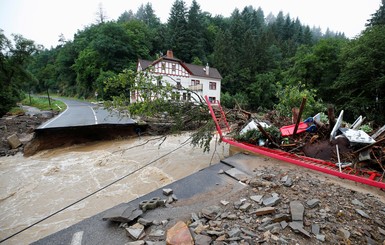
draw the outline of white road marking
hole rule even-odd
[[[81,245],[82,242],[82,238],[84,231],[80,231],[78,232],[77,232],[73,235],[72,240],[70,245]]]
[[[41,127],[42,129],[46,127],[53,122],[62,116],[69,108],[68,104],[67,104],[63,101],[61,102],[65,103],[67,107],[65,111],[61,113],[56,117],[49,121]]]
[[[95,124],[98,124],[98,122],[96,114],[94,110],[91,106],[89,106],[93,113],[95,120]]]

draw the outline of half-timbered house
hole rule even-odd
[[[176,94],[177,99],[187,101],[193,101],[198,96],[207,97],[212,101],[220,101],[221,83],[222,77],[216,68],[210,67],[208,65],[204,66],[184,63],[179,59],[175,58],[172,51],[168,50],[166,55],[154,61],[139,59],[137,66],[137,71],[143,71],[147,69],[153,76],[161,76],[162,78],[161,83],[165,82],[171,84],[174,88],[174,94]],[[138,91],[132,91],[131,96],[131,101],[132,103],[140,101],[141,97]],[[156,81],[148,81],[153,83]]]

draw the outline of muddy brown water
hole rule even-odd
[[[168,136],[165,140],[160,137],[144,137],[121,140],[103,141],[50,150],[42,151],[31,157],[25,157],[21,155],[0,158],[0,240],[17,232],[91,193],[130,173],[135,173],[73,206],[19,234],[8,240],[3,244],[28,244],[123,202],[127,202],[191,174],[218,162],[228,155],[228,146],[224,144],[217,144],[214,139],[211,143],[211,152],[205,153],[199,148],[194,148],[189,144],[164,157],[169,152],[181,146],[191,136],[187,133],[176,136]],[[136,172],[140,167],[155,161],[150,165]]]

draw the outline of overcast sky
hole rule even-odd
[[[8,38],[12,39],[11,34],[21,34],[26,38],[34,40],[37,44],[41,44],[48,48],[57,46],[60,33],[67,39],[73,40],[73,35],[78,31],[95,22],[99,4],[101,3],[109,20],[116,20],[126,9],[136,11],[140,5],[150,2],[157,16],[165,23],[169,15],[172,4],[175,0],[63,0],[0,0],[0,27]],[[213,15],[221,15],[228,18],[236,7],[241,10],[246,6],[252,5],[256,9],[261,7],[266,17],[271,11],[275,16],[280,10],[285,14],[289,13],[291,18],[298,17],[302,24],[319,27],[325,32],[327,27],[336,32],[344,32],[347,37],[352,38],[359,34],[365,27],[365,23],[380,6],[382,0],[228,0],[224,1],[216,0],[197,0],[202,11],[206,11]],[[185,0],[188,8],[193,0]]]

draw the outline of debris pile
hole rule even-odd
[[[321,181],[299,173],[289,174],[279,169],[267,167],[263,170],[257,171],[255,176],[245,180],[246,186],[238,192],[216,203],[208,205],[198,210],[193,206],[187,206],[183,215],[172,205],[179,206],[175,200],[170,203],[164,199],[163,205],[157,206],[150,210],[145,211],[133,220],[122,222],[119,227],[126,230],[128,244],[239,244],[381,244],[385,243],[385,204],[378,199],[371,195],[349,190],[334,184]],[[147,217],[160,217],[162,220],[152,219]],[[222,170],[217,174],[225,174]],[[160,200],[157,196],[154,200]]]
[[[243,142],[254,145],[278,149],[295,154],[323,160],[335,163],[340,170],[346,167],[350,167],[356,169],[370,169],[385,175],[385,125],[374,132],[367,132],[361,129],[362,123],[366,120],[362,116],[358,117],[356,121],[350,125],[343,122],[343,117],[344,111],[342,110],[336,120],[334,117],[334,111],[329,109],[328,117],[320,113],[301,122],[301,107],[297,114],[294,114],[292,121],[281,118],[278,120],[273,117],[271,113],[262,118],[258,119],[253,118],[248,120],[242,124],[238,122],[242,127],[235,127],[233,138],[239,142]]]

